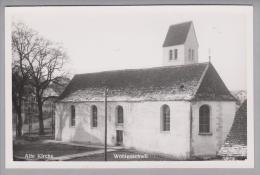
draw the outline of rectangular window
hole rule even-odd
[[[176,49],[174,49],[174,59],[177,60],[178,56],[178,50]]]
[[[192,48],[191,59],[194,60],[194,50]]]
[[[122,145],[123,143],[123,131],[121,130],[116,130],[116,145]]]
[[[169,50],[169,60],[172,60],[173,58],[173,51],[171,50]]]

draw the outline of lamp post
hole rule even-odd
[[[28,116],[27,115],[28,119],[28,126],[29,136],[31,136],[31,132],[32,128],[31,124],[32,110],[33,106],[31,105],[33,105],[32,100],[31,101],[29,97],[28,104],[28,114],[27,112]]]
[[[108,89],[106,87],[105,89],[105,161],[107,161],[107,93]]]
[[[53,100],[51,103],[51,115],[52,119],[51,126],[52,138],[54,135],[54,124],[55,126],[54,121],[54,116],[55,112],[54,114],[55,110],[55,105]]]

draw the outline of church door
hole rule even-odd
[[[123,143],[123,131],[121,130],[116,130],[116,145],[122,145]]]

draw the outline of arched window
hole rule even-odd
[[[75,126],[75,107],[73,104],[71,107],[71,117],[70,120],[71,118],[70,123],[71,126]]]
[[[202,105],[199,110],[199,133],[209,133],[210,131],[210,109],[208,105]]]
[[[94,104],[94,106],[92,106],[91,110],[92,118],[92,122],[91,120],[92,127],[97,127],[97,108]]]
[[[161,130],[164,131],[170,131],[170,109],[168,105],[163,105],[161,108]]]
[[[117,109],[116,113],[117,111],[117,123],[122,124],[124,122],[123,117],[123,110],[122,106],[118,106]]]

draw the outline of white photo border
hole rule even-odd
[[[248,124],[248,156],[247,160],[243,161],[160,161],[162,162],[157,161],[137,162],[133,161],[129,162],[121,162],[117,161],[113,162],[77,162],[79,161],[73,162],[72,161],[66,162],[55,162],[49,161],[43,162],[13,161],[12,142],[12,121],[12,117],[6,117],[7,116],[12,116],[11,83],[11,50],[7,48],[11,48],[10,36],[10,19],[5,18],[5,28],[6,32],[5,39],[5,47],[6,45],[5,53],[5,132],[5,162],[6,168],[33,169],[46,168],[51,169],[55,169],[88,168],[155,168],[254,168],[254,103],[253,70],[253,49],[249,49],[248,55],[247,66],[247,70],[248,112],[248,118],[247,116]],[[250,28],[250,37],[248,37],[248,48],[253,48],[253,28]],[[253,18],[253,11],[249,12],[251,17],[249,25],[253,27]],[[253,7],[247,6],[251,9]]]

